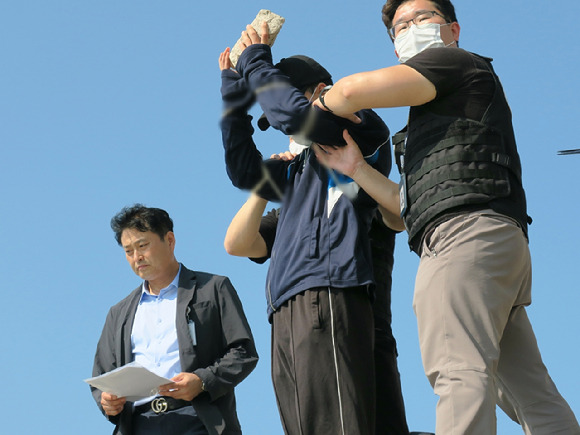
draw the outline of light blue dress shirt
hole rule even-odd
[[[173,281],[157,295],[150,294],[146,280],[142,286],[142,293],[135,316],[131,336],[131,342],[134,361],[158,375],[169,379],[182,372],[179,357],[179,351],[176,327],[176,311],[178,283],[181,270],[181,263],[179,270]],[[134,402],[136,406],[149,402],[154,396]]]

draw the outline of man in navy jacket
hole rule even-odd
[[[227,49],[220,57],[222,73],[222,95],[226,109],[220,123],[228,174],[236,187],[254,190],[262,199],[282,201],[273,246],[263,246],[259,253],[271,258],[266,287],[269,320],[272,324],[272,376],[283,427],[287,434],[355,433],[370,434],[375,432],[375,373],[373,359],[373,317],[371,305],[373,274],[368,235],[370,223],[377,204],[351,180],[320,165],[308,145],[292,160],[271,159],[264,162],[253,141],[253,129],[248,111],[256,98],[264,112],[259,124],[267,123],[303,144],[313,142],[339,146],[345,143],[343,135],[346,128],[359,143],[368,162],[384,174],[390,170],[389,130],[377,114],[369,110],[357,112],[357,121],[345,120],[311,107],[309,99],[318,97],[332,81],[329,73],[314,60],[305,56],[292,56],[274,66],[268,42],[249,28],[243,38],[247,44],[239,59],[236,71],[232,70]]]

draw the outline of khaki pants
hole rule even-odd
[[[425,373],[438,396],[436,433],[443,435],[466,434],[496,434],[496,403],[515,421],[519,422],[526,434],[580,434],[578,423],[569,406],[559,393],[543,363],[525,307],[531,303],[531,263],[527,241],[522,231],[511,219],[488,210],[461,214],[442,223],[424,240],[421,260],[417,275],[414,299],[414,308],[418,321],[419,338]]]

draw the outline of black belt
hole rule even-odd
[[[190,406],[191,402],[170,397],[161,396],[154,399],[152,401],[135,407],[134,412],[137,413],[143,413],[151,410],[157,414],[163,413],[169,411],[181,408],[186,406]]]

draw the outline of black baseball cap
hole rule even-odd
[[[316,85],[321,82],[329,85],[333,84],[331,75],[328,71],[312,58],[302,55],[297,55],[282,59],[275,67],[288,76],[292,85],[301,91],[305,91],[309,86]],[[270,125],[264,113],[262,114],[257,123],[259,128],[264,132]]]

